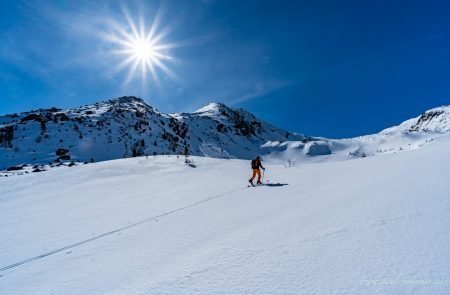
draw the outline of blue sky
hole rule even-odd
[[[0,114],[16,112],[43,107],[71,107],[125,95],[140,96],[160,110],[166,112],[192,111],[211,101],[219,101],[234,107],[243,107],[265,120],[289,130],[317,136],[347,137],[376,132],[414,116],[430,108],[450,103],[450,1],[282,1],[207,0],[149,1],[12,1],[2,1],[0,13],[0,66]],[[130,33],[132,28],[126,17],[130,17],[132,23],[143,21],[144,29],[149,30],[157,16],[156,34],[162,34],[159,43],[169,45],[162,52],[168,58],[161,61],[167,70],[156,67],[156,78],[148,74],[144,77],[140,71],[130,72],[130,67],[118,68],[126,57],[117,54],[117,44],[111,43],[110,37],[117,35],[117,26]]]

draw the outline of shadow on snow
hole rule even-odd
[[[265,184],[264,185],[264,186],[275,187],[279,187],[289,185],[286,183],[267,183]]]

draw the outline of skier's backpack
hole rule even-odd
[[[251,167],[252,169],[256,169],[260,168],[257,166],[259,166],[258,164],[258,160],[255,159],[251,161]]]

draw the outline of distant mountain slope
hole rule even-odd
[[[314,141],[304,142],[291,141],[275,142],[269,141],[262,147],[266,149],[267,158],[271,158],[275,160],[287,162],[322,161],[333,159],[347,159],[379,155],[411,150],[419,148],[443,136],[450,136],[450,106],[443,106],[426,111],[419,116],[405,121],[397,126],[392,127],[375,134],[346,139],[336,139],[318,138]]]
[[[410,132],[430,132],[441,133],[450,131],[450,106],[444,106],[436,108],[426,111],[419,116],[415,118],[408,120],[404,122],[398,126],[384,130],[382,133],[385,133],[393,131]]]
[[[262,151],[261,146],[268,141],[302,140],[307,141],[312,138],[288,132],[267,123],[242,109],[232,109],[222,104],[212,103],[193,113],[165,114],[158,111],[139,98],[133,97],[123,97],[77,108],[64,110],[56,108],[44,109],[0,117],[0,169],[24,163],[47,163],[57,161],[99,161],[145,155],[162,154],[182,154],[186,151],[192,155],[226,158],[250,158]]]

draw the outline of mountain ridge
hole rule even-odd
[[[272,125],[257,118],[252,114],[242,109],[235,109],[219,103],[207,104],[210,113],[202,112],[167,114],[160,112],[141,98],[130,96],[125,96],[71,109],[51,108],[0,116],[0,169],[19,164],[38,164],[67,161],[89,162],[147,155],[176,154],[185,154],[223,158],[250,158],[261,152],[261,146],[269,140],[313,140],[305,136],[292,133]]]
[[[332,139],[308,136],[279,128],[258,118],[251,113],[241,108],[231,108],[220,102],[211,102],[191,113],[165,114],[147,103],[144,99],[132,96],[124,96],[74,108],[62,109],[56,107],[0,116],[0,169],[26,164],[37,164],[60,165],[65,162],[90,162],[148,155],[181,155],[185,154],[218,158],[230,158],[249,159],[257,155],[263,155],[266,159],[284,162],[324,161],[331,159],[351,159],[419,148],[450,132],[450,106],[443,106],[431,109],[396,126],[385,129],[378,133],[345,139]]]

